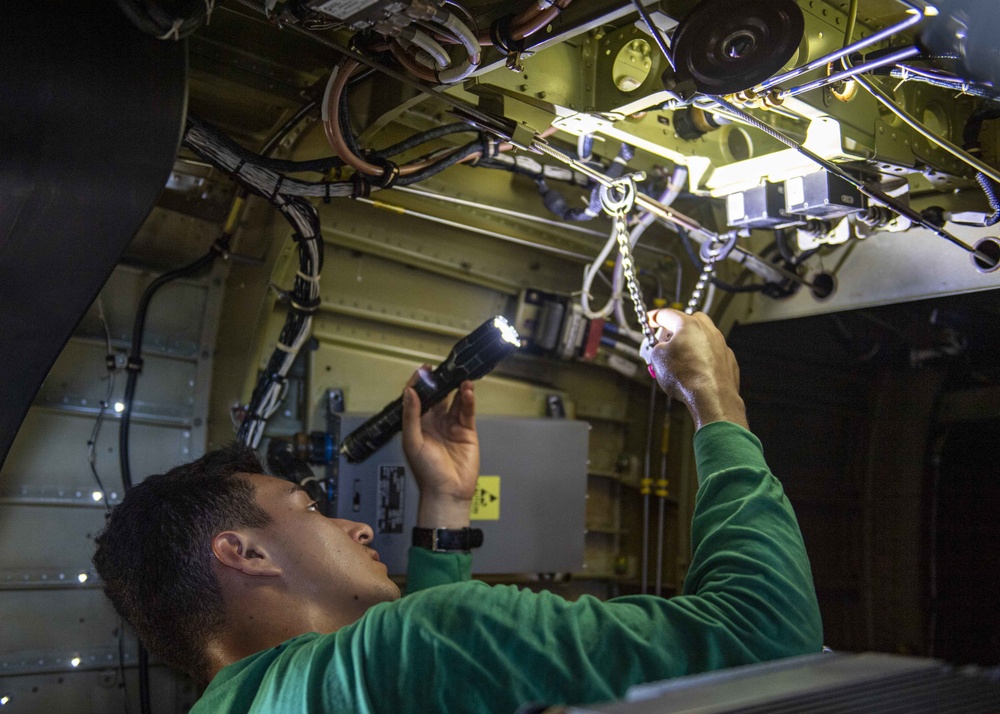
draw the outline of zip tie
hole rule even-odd
[[[277,197],[280,190],[282,184],[285,178],[284,176],[279,174],[278,176],[278,180],[275,185],[273,192],[270,197],[270,201],[275,201]]]
[[[241,171],[247,160],[242,157],[230,175],[233,178],[238,178]]]
[[[305,281],[315,283],[319,283],[321,279],[320,275],[311,276],[300,271],[297,271],[295,276]]]
[[[296,354],[297,350],[292,347],[283,343],[279,341],[276,343],[275,348],[288,354]],[[279,376],[279,380],[281,379]]]

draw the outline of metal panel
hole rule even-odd
[[[87,445],[93,425],[94,415],[83,413],[62,413],[36,408],[29,412],[0,473],[0,488],[4,493],[15,491],[21,485],[40,487],[92,488],[94,483],[87,466]],[[179,428],[132,422],[132,440],[142,446],[131,453],[132,469],[137,479],[169,469],[198,455],[192,446],[190,431]],[[110,416],[101,430],[96,451],[96,466],[109,490],[121,492],[118,456],[117,417]]]
[[[0,506],[0,541],[4,546],[0,551],[0,568],[29,570],[44,564],[60,568],[66,568],[68,572],[90,572],[93,549],[93,538],[104,525],[104,514],[98,509],[36,507],[32,506],[5,506]]]
[[[102,344],[71,340],[56,361],[38,392],[34,405],[51,407],[89,410],[96,414],[100,401],[105,397],[108,374],[105,364],[106,347]],[[147,418],[185,425],[190,424],[194,407],[196,363],[190,360],[144,354],[144,374],[147,378],[139,380],[134,405],[133,419]],[[120,374],[117,379],[117,391],[113,398],[120,400],[126,378]]]
[[[912,229],[903,233],[882,233],[852,245],[824,260],[825,268],[836,275],[839,288],[828,300],[818,302],[806,288],[790,298],[779,300],[758,296],[753,297],[746,315],[736,317],[742,322],[757,322],[833,312],[1000,288],[1000,270],[984,274],[974,268],[968,254],[925,230]],[[991,229],[975,228],[949,224],[948,229],[968,244],[973,244],[980,238],[991,235]]]
[[[499,519],[472,521],[484,531],[485,545],[474,554],[473,567],[475,573],[527,573],[578,572],[583,568],[584,522],[586,487],[588,424],[575,420],[480,417],[477,422],[481,446],[481,475],[500,477]],[[376,532],[373,545],[392,574],[405,573],[411,530],[415,526],[419,493],[402,451],[401,439],[397,437],[362,464],[341,463],[339,469],[339,516],[369,523]],[[397,467],[405,471],[405,486],[401,498],[402,522],[394,527],[379,526],[379,485],[390,481]],[[350,414],[341,416],[340,434],[347,434],[368,417]]]
[[[138,683],[134,667],[135,657],[132,652],[126,652],[125,688],[121,687],[117,667],[117,651],[93,653],[103,664],[97,671],[82,669],[89,656],[85,655],[79,669],[18,676],[0,676],[0,696],[9,698],[4,710],[21,714],[52,714],[56,712],[99,712],[103,714],[125,714],[138,711]],[[150,674],[154,712],[184,712],[190,709],[197,698],[197,689],[190,680],[179,678],[175,672],[164,666],[153,665]]]
[[[8,591],[0,594],[0,600],[4,614],[4,626],[0,631],[0,653],[13,654],[37,650],[42,641],[48,650],[76,650],[99,646],[111,647],[117,645],[116,632],[120,620],[99,588],[89,589],[36,591]]]
[[[143,342],[144,352],[168,352],[175,355],[193,357],[198,351],[207,291],[204,281],[178,280],[164,286],[150,305]],[[141,295],[158,273],[119,264],[101,293],[112,338],[126,346],[131,337],[134,314]],[[98,312],[92,304],[76,329],[76,333],[104,338],[104,331],[98,317]]]

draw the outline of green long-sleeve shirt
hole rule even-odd
[[[587,595],[572,603],[556,595],[470,581],[471,557],[413,549],[410,553],[408,596],[373,607],[357,622],[329,635],[305,634],[226,667],[215,678],[191,714],[290,712],[512,712],[525,702],[582,703],[620,698],[632,684],[821,650],[821,622],[807,558],[795,517],[778,481],[769,472],[757,438],[737,425],[718,421],[700,429],[694,438],[700,485],[692,527],[693,556],[683,595],[669,599],[635,595],[602,602]]]

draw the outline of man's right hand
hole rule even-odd
[[[669,395],[683,402],[687,407],[698,429],[713,421],[729,421],[748,428],[744,404],[739,394],[739,368],[732,350],[728,347],[722,334],[707,315],[700,312],[690,316],[672,309],[659,309],[649,313],[650,324],[657,330],[657,343],[652,352],[653,366],[658,384]]]

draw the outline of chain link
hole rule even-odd
[[[648,320],[644,301],[635,268],[626,221],[626,217],[634,205],[636,193],[635,181],[629,176],[615,180],[609,187],[602,187],[600,196],[604,210],[612,216],[616,238],[621,256],[622,271],[635,312],[644,337],[649,348],[656,344],[655,336]]]
[[[705,288],[709,283],[714,275],[716,262],[721,252],[721,246],[714,241],[709,247],[706,254],[703,256],[704,260],[703,267],[684,311],[687,314],[692,314],[699,308]]]

